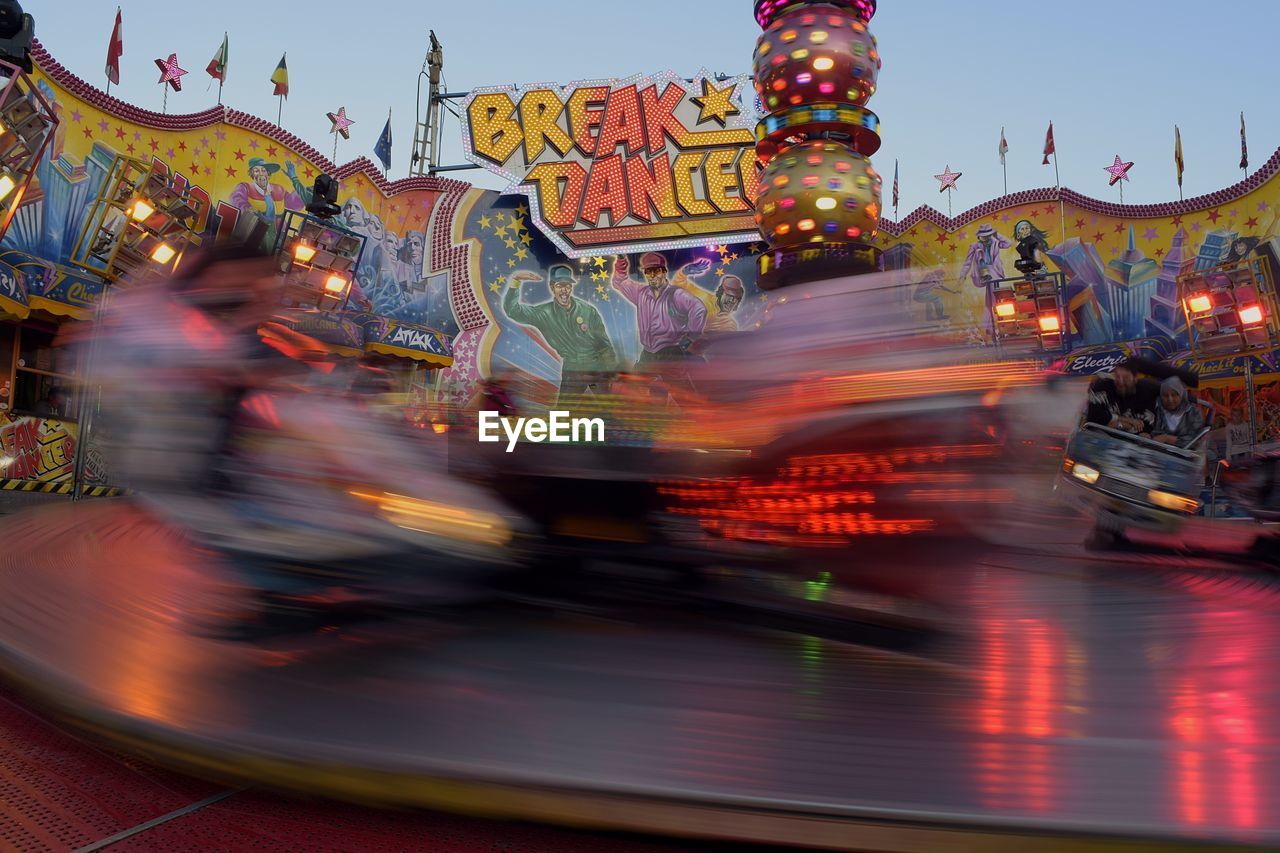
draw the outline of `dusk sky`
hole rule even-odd
[[[1103,169],[1118,155],[1134,163],[1124,201],[1138,203],[1177,200],[1172,154],[1174,124],[1180,125],[1186,163],[1185,196],[1212,192],[1239,180],[1239,112],[1247,114],[1250,172],[1262,165],[1280,145],[1280,115],[1273,103],[1280,76],[1274,45],[1275,6],[1268,0],[1234,0],[1214,6],[1187,0],[1146,0],[962,4],[947,0],[882,0],[872,26],[884,59],[877,93],[868,104],[881,118],[884,146],[873,159],[885,179],[885,210],[889,214],[894,158],[900,160],[901,216],[926,203],[946,212],[947,202],[933,177],[946,166],[963,173],[953,200],[956,214],[1003,193],[997,146],[1002,125],[1009,143],[1009,191],[1054,185],[1053,167],[1040,165],[1045,129],[1053,119],[1063,184],[1097,198],[1119,200]],[[169,94],[169,112],[195,112],[217,103],[205,69],[227,30],[231,45],[225,104],[275,121],[277,106],[268,77],[287,50],[291,91],[282,124],[328,156],[333,148],[326,113],[344,105],[355,123],[350,140],[339,143],[339,162],[369,155],[392,107],[395,144],[392,178],[406,176],[414,126],[416,83],[432,28],[445,47],[446,79],[451,91],[505,83],[566,82],[672,69],[690,77],[701,68],[733,74],[748,72],[758,31],[750,0],[653,0],[591,4],[551,0],[541,2],[406,0],[294,3],[230,0],[213,3],[125,0],[122,82],[113,92],[141,107],[159,110],[163,99],[154,60],[175,51],[184,70],[184,92]],[[99,0],[24,0],[24,9],[35,16],[37,36],[60,62],[93,85],[105,86],[104,61],[116,4]],[[462,163],[459,125],[451,118],[445,128],[446,160]],[[498,180],[479,170],[450,175],[498,189]]]

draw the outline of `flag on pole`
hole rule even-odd
[[[1245,122],[1243,112],[1241,112],[1240,117],[1241,160],[1240,158],[1239,168],[1243,170],[1248,169],[1248,159]]]
[[[1176,168],[1178,186],[1181,188],[1183,183],[1183,173],[1185,168],[1179,128],[1175,125],[1175,143],[1174,160]]]
[[[287,54],[285,53],[270,78],[271,82],[275,83],[274,95],[288,98],[289,88],[288,71],[286,63]]]
[[[112,83],[119,85],[120,79],[119,60],[123,53],[122,30],[122,20],[121,11],[118,6],[114,27],[109,44],[105,70],[108,80]]]
[[[1006,155],[1009,149],[1005,135],[1004,127],[1002,127],[1000,140],[998,150],[1001,164],[1006,166]]]
[[[228,36],[224,32],[224,39],[220,47],[214,57],[206,68],[207,73],[213,78],[218,80],[224,83],[227,68],[228,54],[229,47]]]
[[[391,169],[392,145],[391,113],[389,112],[387,122],[375,146],[374,152],[383,166],[385,172]]]
[[[898,162],[895,158],[895,168],[892,192],[892,203],[895,210],[895,217],[899,202]]]
[[[1056,153],[1053,131],[1053,125],[1050,121],[1046,136],[1044,148],[1042,165],[1049,165],[1049,156]]]

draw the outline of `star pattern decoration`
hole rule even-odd
[[[1259,225],[1259,221],[1256,217],[1251,217],[1246,219],[1245,226],[1248,228],[1255,228]]]
[[[159,84],[167,84],[175,91],[182,91],[181,77],[189,73],[179,66],[176,53],[171,53],[167,59],[156,59],[155,63],[161,73]]]
[[[1216,224],[1218,220],[1222,215],[1218,210],[1214,210],[1207,214],[1207,216],[1212,223]]]
[[[345,106],[341,106],[336,113],[331,112],[326,114],[331,123],[331,134],[339,134],[345,139],[350,139],[350,127],[355,123],[347,117]]]
[[[1148,241],[1157,239],[1158,235],[1156,229],[1151,227],[1144,228],[1143,239]]]
[[[1165,252],[1163,248],[1158,248],[1154,250],[1154,254],[1157,259],[1161,258]]]
[[[104,134],[108,131],[109,127],[109,122],[102,120],[97,123],[100,132]]]
[[[78,111],[78,109],[74,109],[71,114],[71,117],[74,123],[79,124],[83,119],[83,114]]]
[[[1109,180],[1109,186],[1113,186],[1118,182],[1122,180],[1129,181],[1127,173],[1129,169],[1133,167],[1134,162],[1122,162],[1120,155],[1115,155],[1114,161],[1112,165],[1103,169],[1112,176]]]
[[[126,134],[123,128],[118,125],[115,129],[115,134],[117,139],[122,139],[122,140],[126,138]]]
[[[1101,243],[1104,239],[1104,234],[1100,231],[1093,234],[1093,239],[1095,244]]]
[[[732,98],[735,93],[737,84],[732,82],[724,89],[718,89],[712,80],[704,78],[702,82],[702,96],[691,98],[694,104],[700,107],[700,115],[696,124],[701,124],[707,121],[714,120],[723,127],[727,125],[728,116],[739,115],[740,111],[733,103]]]
[[[944,169],[944,173],[933,177],[940,182],[940,192],[950,189],[958,189],[957,182],[963,173],[951,171],[948,164]]]
[[[1171,220],[1172,224],[1176,227],[1181,225],[1183,218],[1181,215],[1177,215]]]
[[[225,168],[226,176],[229,178],[236,178],[236,171],[233,167],[229,166]]]

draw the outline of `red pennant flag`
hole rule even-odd
[[[120,81],[119,60],[123,52],[121,11],[118,6],[113,32],[109,44],[105,72],[107,77],[110,82],[118,85]]]
[[[1052,122],[1050,122],[1047,132],[1044,149],[1044,157],[1041,165],[1048,165],[1050,156],[1056,153]]]

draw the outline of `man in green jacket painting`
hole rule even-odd
[[[549,285],[553,299],[537,304],[528,304],[521,301],[520,290],[524,282],[544,280],[537,273],[522,270],[511,274],[503,300],[503,310],[512,321],[537,329],[549,345],[562,359],[562,370],[558,401],[585,394],[589,389],[595,394],[608,393],[610,380],[617,368],[616,354],[599,311],[593,306],[575,297],[573,292],[577,279],[570,265],[556,264],[549,269]]]

